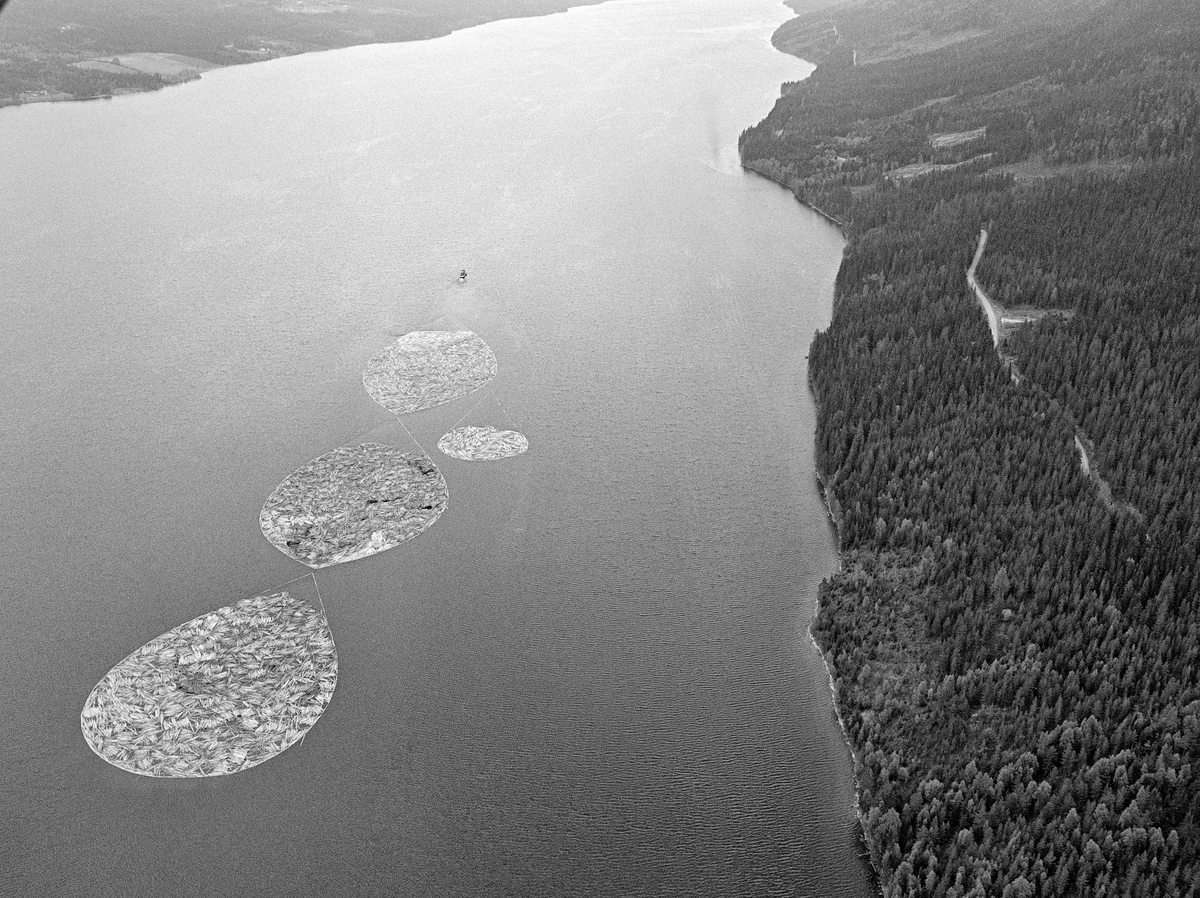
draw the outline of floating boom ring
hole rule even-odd
[[[371,397],[391,412],[404,414],[433,407],[464,396],[484,386],[496,377],[498,366],[496,357],[485,341],[472,331],[415,331],[407,334],[369,360],[363,375],[364,386]]]
[[[151,640],[112,668],[90,693],[81,714],[81,728],[89,747],[105,761],[126,771],[151,777],[200,777],[230,774],[258,765],[292,746],[314,725],[332,699],[337,677],[337,654],[324,613],[283,591],[245,599],[191,620]]]
[[[321,568],[375,554],[414,537],[430,527],[446,509],[449,487],[429,456],[406,453],[394,447],[373,443],[333,450],[297,470],[277,487],[260,511],[260,526],[267,539],[284,553],[312,568]]]
[[[442,436],[437,445],[438,449],[446,455],[462,460],[477,461],[494,460],[511,457],[524,453],[529,447],[528,439],[521,433],[509,430],[502,430],[489,426],[465,426],[453,430]]]

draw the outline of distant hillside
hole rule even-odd
[[[232,0],[220,4],[206,0],[9,0],[0,13],[0,105],[46,100],[106,96],[125,91],[156,89],[166,84],[198,77],[207,68],[359,44],[426,39],[492,20],[552,13],[601,0],[372,0]]]
[[[1056,28],[1099,9],[1105,0],[1010,0],[1002,5],[990,0],[791,0],[787,5],[796,10],[799,16],[780,27],[772,39],[778,49],[820,64],[866,64],[917,55],[984,36],[1003,37]]]
[[[842,224],[849,240],[836,284],[833,323],[811,344],[809,377],[819,401],[817,461],[838,526],[844,569],[824,585],[815,634],[833,664],[841,712],[857,756],[865,835],[886,896],[1000,897],[1200,896],[1200,224],[1200,4],[1192,0],[1126,0],[998,3],[975,0],[862,0],[817,9],[796,0],[804,15],[778,29],[776,45],[820,63],[810,79],[789,85],[766,120],[742,134],[742,159]],[[976,274],[997,319],[998,346],[964,273],[983,245]]]

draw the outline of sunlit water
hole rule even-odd
[[[854,835],[852,766],[831,711],[826,672],[807,635],[817,583],[837,562],[812,475],[813,406],[804,381],[809,336],[828,321],[841,237],[777,186],[739,172],[735,140],[807,66],[772,50],[768,35],[790,13],[772,0],[621,0],[552,17],[491,24],[426,43],[357,48],[208,73],[201,82],[103,103],[49,105],[0,111],[0,476],[5,526],[0,548],[0,895],[862,896],[870,892]],[[135,647],[200,613],[307,573],[262,538],[258,508],[283,477],[324,452],[367,440],[431,449],[450,485],[450,508],[432,529],[401,547],[315,575],[339,650],[339,684],[331,706],[303,743],[258,768],[226,778],[167,782],[129,775],[93,756],[79,732],[79,710],[96,680]],[[359,374],[368,358],[402,333],[422,327],[472,328],[496,350],[501,373],[489,390],[404,419],[411,435],[364,393]],[[433,450],[439,437],[459,422],[520,430],[532,445],[524,456],[491,463],[458,462]]]

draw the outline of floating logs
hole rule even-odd
[[[332,699],[337,677],[336,651],[325,615],[283,591],[245,599],[191,620],[151,640],[112,668],[88,695],[81,716],[81,729],[90,748],[107,762],[132,773],[157,777],[201,777],[234,773],[262,763],[292,746],[314,725]]]
[[[458,459],[474,461],[481,460],[493,460],[515,456],[525,452],[530,447],[527,438],[519,432],[507,430],[499,430],[490,426],[465,426],[453,430],[442,436],[437,445],[438,449],[445,454]]]
[[[369,361],[363,375],[364,386],[371,397],[390,411],[400,414],[413,412],[451,401],[479,389],[495,378],[498,369],[496,357],[484,340],[471,331],[414,331],[403,336]]]
[[[449,488],[429,456],[406,453],[394,447],[372,444],[335,449],[294,472],[275,489],[260,511],[260,525],[266,538],[284,553],[313,568],[321,568],[382,552],[420,534],[435,522],[446,508]]]

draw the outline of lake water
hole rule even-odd
[[[808,65],[772,50],[768,35],[790,12],[768,0],[622,0],[541,19],[494,23],[429,42],[356,48],[207,73],[200,82],[107,102],[34,106],[0,112],[0,475],[5,523],[0,549],[0,895],[864,896],[871,893],[854,834],[852,765],[833,716],[825,669],[807,634],[817,585],[837,562],[813,476],[813,406],[804,381],[809,337],[828,322],[841,236],[781,189],[738,170],[735,140]],[[265,541],[257,526],[261,502],[293,469],[334,448],[370,440],[431,449],[450,486],[450,508],[431,530],[394,550],[315,574],[340,655],[334,701],[303,743],[250,772],[206,780],[154,780],[126,774],[95,757],[79,733],[79,709],[98,678],[135,647],[196,615],[308,573]],[[398,421],[368,398],[359,378],[366,359],[404,332],[428,327],[472,328],[496,350],[501,372],[490,390]],[[435,453],[437,438],[460,421],[522,430],[532,450],[502,462],[464,463]]]

